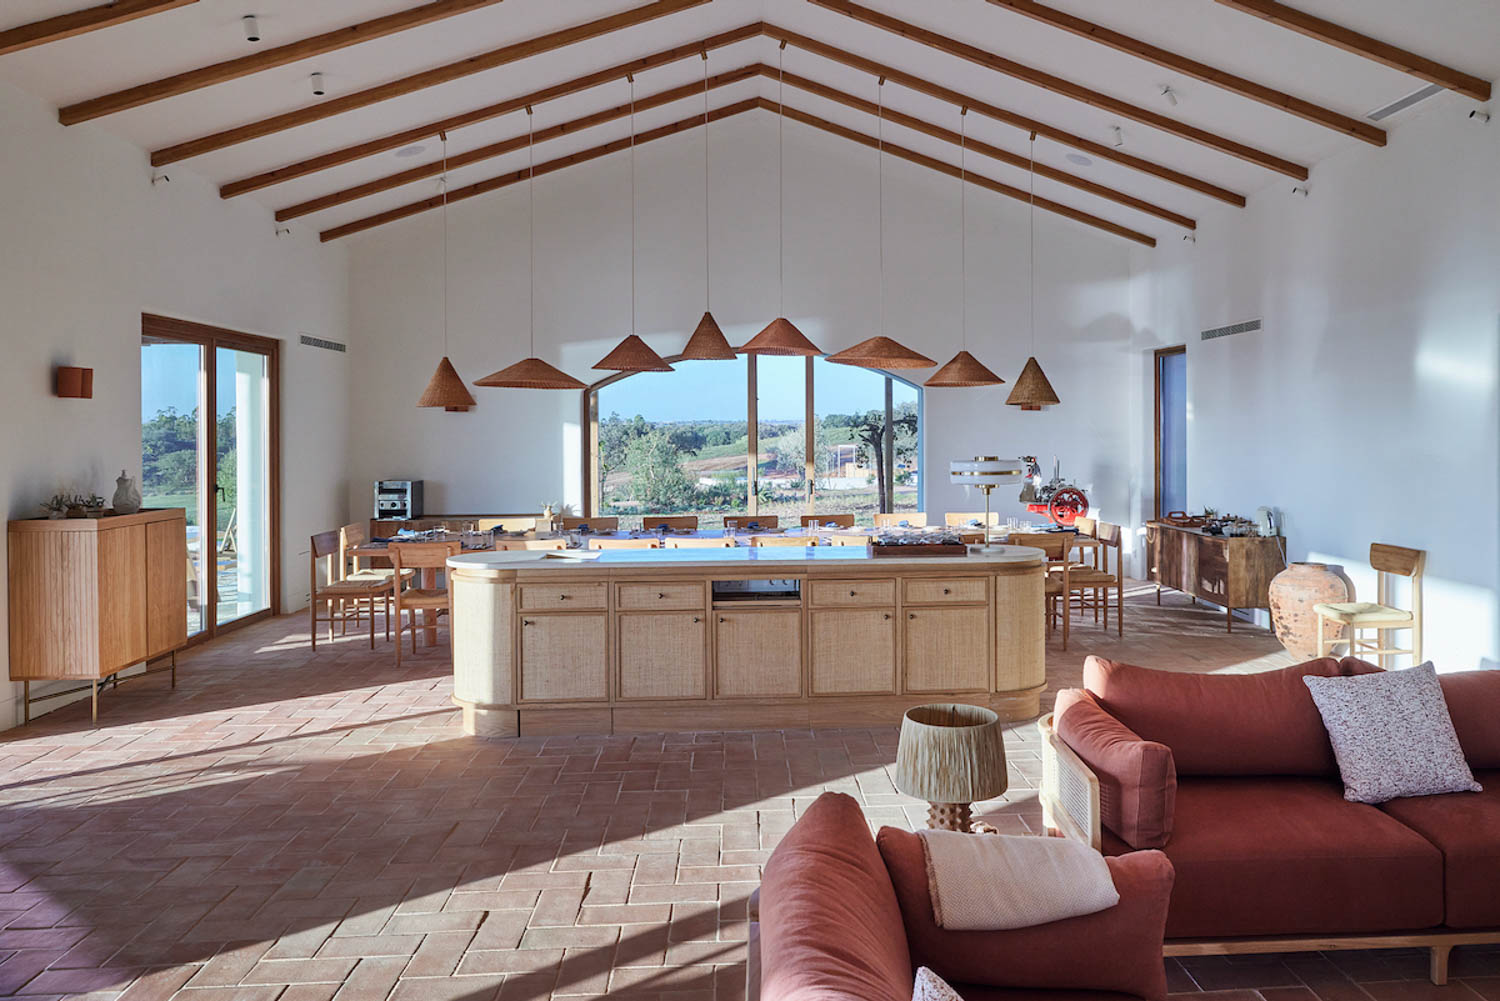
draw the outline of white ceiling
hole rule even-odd
[[[713,0],[698,7],[409,95],[198,157],[178,165],[221,184],[528,92],[751,22],[767,21],[1108,146],[1114,125],[1123,129],[1125,151],[1244,194],[1292,180],[1256,165],[1030,85],[801,0]],[[541,34],[639,6],[647,0],[508,0],[487,8],[73,127],[106,128],[149,151],[310,105]],[[203,0],[190,6],[0,58],[0,78],[61,106],[414,6],[417,0]],[[861,0],[867,6],[1309,167],[1360,141],[979,0]],[[1047,0],[1049,5],[1356,118],[1422,87],[1424,82],[1208,0]],[[1419,17],[1408,0],[1293,0],[1303,10],[1489,80],[1500,76],[1500,4],[1492,0],[1423,0]],[[710,73],[764,61],[871,101],[877,97],[874,78],[766,38],[754,38],[712,52]],[[1216,202],[1183,187],[1102,159],[1082,168],[1064,160],[1071,148],[1040,138],[1037,160],[1191,217]],[[399,158],[388,152],[246,195],[275,210],[440,158],[435,139],[417,156]],[[1037,179],[1036,193],[1163,239],[1182,232],[1170,222],[1045,179]],[[436,183],[427,179],[301,218],[294,224],[323,230],[434,195]],[[538,131],[624,102],[630,92],[623,80],[535,107]],[[958,108],[889,83],[882,94],[887,106],[952,130],[959,129]],[[519,112],[450,132],[449,155],[526,133],[526,114]],[[628,122],[617,120],[537,145],[538,163],[629,135]],[[787,104],[868,134],[876,132],[874,117],[787,87]],[[0,30],[88,6],[97,0],[4,0]],[[636,75],[637,98],[701,79],[702,60],[692,58]],[[1025,156],[1028,135],[1013,127],[971,113],[966,126],[971,137]],[[886,140],[956,164],[958,148],[887,122]],[[452,171],[454,188],[522,168],[525,150]],[[700,95],[636,115],[639,131],[702,113]],[[776,81],[759,77],[715,90],[713,108],[754,96],[776,99]],[[1026,172],[971,154],[969,169],[1024,188]],[[1476,102],[1446,93],[1404,115],[1434,109],[1465,114]],[[257,14],[263,42],[246,43],[239,18]],[[307,77],[323,72],[329,96],[314,98]],[[1172,108],[1160,94],[1169,84],[1180,102]],[[1381,125],[1399,129],[1399,114]]]

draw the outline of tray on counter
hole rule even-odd
[[[960,557],[968,555],[968,546],[961,543],[950,544],[942,543],[891,545],[870,544],[871,557]]]

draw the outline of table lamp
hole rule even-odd
[[[967,460],[950,460],[950,484],[978,487],[985,495],[984,544],[987,548],[991,544],[990,493],[995,487],[1005,483],[1017,483],[1025,476],[1025,465],[1018,460],[997,458],[993,456],[982,456]]]
[[[998,715],[990,709],[963,704],[941,703],[916,706],[905,713],[901,726],[894,777],[895,787],[902,793],[929,802],[928,829],[970,832],[972,820],[971,803],[997,797],[1007,790],[1007,770],[1002,731]]]

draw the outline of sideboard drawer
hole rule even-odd
[[[988,597],[987,580],[982,578],[909,578],[905,580],[904,601],[909,604],[975,603],[987,601]]]
[[[873,580],[827,580],[811,582],[811,603],[816,606],[893,606],[895,602],[895,579],[877,579]]]
[[[607,602],[606,585],[601,582],[558,585],[521,585],[520,590],[520,607],[526,610],[601,610],[606,608]]]
[[[706,607],[705,589],[702,583],[623,583],[617,586],[616,607],[621,610],[642,610],[651,609],[674,610],[698,610]]]

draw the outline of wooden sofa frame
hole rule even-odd
[[[1429,949],[1429,977],[1434,986],[1447,984],[1450,950],[1459,945],[1500,943],[1500,929],[1455,930],[1348,935],[1315,935],[1165,940],[1163,953],[1165,957],[1256,954],[1368,949],[1419,948]],[[1076,753],[1061,740],[1053,727],[1053,714],[1045,714],[1037,723],[1042,738],[1043,772],[1039,797],[1047,834],[1082,841],[1097,850],[1102,850],[1102,828],[1098,778]]]

